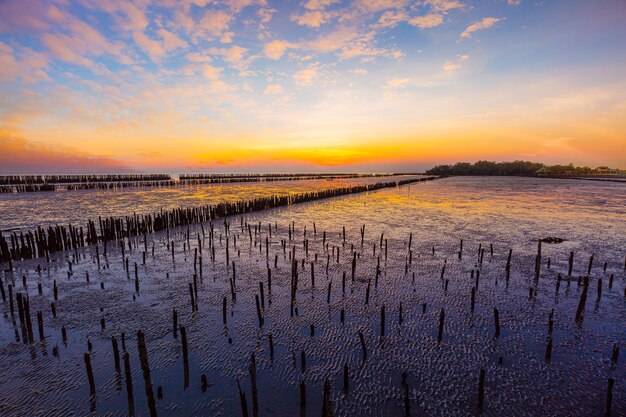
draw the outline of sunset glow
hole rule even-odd
[[[625,1],[445,0],[314,0],[292,1],[250,0],[69,0],[0,0],[0,169],[2,173],[141,171],[420,171],[436,164],[467,160],[523,160],[626,168],[626,9]]]

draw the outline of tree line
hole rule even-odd
[[[460,162],[450,165],[438,165],[426,171],[426,174],[433,175],[477,175],[510,176],[535,176],[540,169],[545,168],[545,174],[550,175],[581,175],[592,174],[595,170],[588,167],[577,167],[572,164],[564,165],[554,165],[550,166],[542,163],[526,161],[500,162],[488,161],[482,160],[474,163],[464,162]]]

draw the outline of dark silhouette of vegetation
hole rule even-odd
[[[500,176],[534,176],[539,175],[556,176],[573,175],[573,176],[593,174],[595,170],[588,167],[576,167],[572,164],[566,165],[557,165],[549,166],[541,163],[526,161],[501,162],[487,161],[479,161],[475,163],[461,162],[450,165],[439,165],[425,172],[430,175],[455,175]]]

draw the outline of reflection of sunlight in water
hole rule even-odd
[[[133,188],[110,190],[89,190],[8,194],[0,194],[0,229],[21,228],[31,228],[41,225],[69,223],[83,225],[89,219],[95,219],[99,216],[107,217],[111,216],[120,217],[133,214],[148,214],[159,210],[180,207],[199,206],[229,201],[250,200],[256,198],[280,194],[296,194],[305,192],[410,178],[413,177],[366,177],[344,179],[283,181],[213,184],[192,186]]]
[[[626,244],[623,232],[626,228],[626,186],[622,184],[603,183],[569,180],[491,177],[455,177],[354,196],[295,207],[289,210],[303,213],[295,220],[302,223],[310,219],[331,224],[340,222],[353,229],[353,233],[358,233],[358,225],[368,222],[381,228],[388,228],[384,232],[401,239],[410,232],[423,233],[426,240],[436,239],[451,245],[461,238],[498,242],[510,242],[524,246],[529,242],[547,236],[557,236],[567,240],[564,246],[581,245],[592,250],[596,247],[600,250],[621,250]]]

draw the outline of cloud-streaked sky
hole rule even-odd
[[[0,0],[0,172],[147,171],[272,171],[343,170],[417,171],[437,163],[482,159],[503,160],[521,159],[548,162],[626,167],[626,4],[624,0],[311,0],[293,1],[247,0]]]

